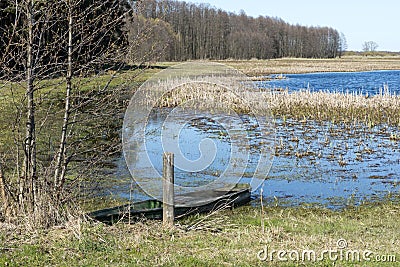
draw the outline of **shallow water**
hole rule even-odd
[[[294,121],[289,121],[285,123],[277,122],[277,130],[278,148],[273,166],[265,185],[266,197],[276,197],[289,200],[292,204],[309,203],[318,203],[333,207],[339,207],[347,205],[350,200],[354,205],[367,201],[379,199],[391,194],[400,192],[400,151],[399,142],[390,140],[391,133],[399,133],[398,128],[381,127],[369,128],[360,124],[349,127],[327,123],[316,123],[312,121],[301,123]]]
[[[264,198],[268,204],[295,205],[306,203],[314,203],[333,208],[340,208],[350,204],[359,204],[365,201],[377,200],[400,193],[400,141],[391,140],[391,135],[400,135],[398,127],[377,126],[370,128],[362,124],[348,126],[310,121],[300,122],[293,120],[275,121],[276,141],[272,150],[274,155],[273,165],[269,173],[265,173],[265,180],[262,185]],[[248,164],[243,175],[238,173],[236,179],[244,183],[251,183],[258,159],[258,150],[270,143],[261,141],[256,131],[247,131],[248,149],[247,153],[231,153],[237,145],[234,136],[229,135],[220,118],[209,119],[203,118],[190,119],[189,115],[181,116],[179,120],[170,122],[169,127],[173,129],[183,126],[179,133],[179,145],[183,156],[191,162],[202,158],[202,153],[210,155],[211,159],[203,159],[206,168],[194,171],[182,161],[176,159],[175,181],[178,185],[195,187],[207,184],[217,179],[226,169],[232,156],[240,159]],[[162,169],[162,150],[161,129],[169,110],[164,113],[160,112],[155,113],[148,122],[146,132],[146,143],[140,150],[147,154],[154,167],[161,176]],[[136,185],[130,182],[130,175],[123,158],[119,158],[117,175],[127,181],[113,188],[112,192],[122,197],[140,200],[148,198]],[[144,157],[143,153],[134,164],[136,168],[143,168],[141,176],[151,181],[152,177],[146,177],[146,167],[140,159]],[[250,118],[246,118],[247,127],[253,124]],[[260,192],[259,187],[254,193],[256,197]],[[211,141],[198,146],[205,140]],[[236,131],[242,131],[240,127]]]
[[[312,204],[323,205],[330,208],[340,208],[350,205],[357,205],[367,201],[379,200],[400,194],[400,151],[399,128],[382,125],[371,128],[363,124],[344,125],[327,122],[284,120],[275,120],[273,130],[276,138],[274,143],[262,138],[256,122],[249,115],[234,119],[228,116],[218,116],[183,114],[170,118],[171,110],[155,110],[148,120],[145,132],[145,142],[137,148],[135,161],[129,163],[138,179],[153,184],[156,192],[161,193],[160,179],[153,176],[161,176],[162,168],[162,152],[179,147],[181,154],[175,157],[175,183],[182,187],[195,187],[207,185],[225,174],[230,180],[254,184],[253,177],[257,170],[261,149],[267,149],[274,156],[272,168],[264,167],[260,184],[263,189],[263,197],[268,205],[291,205]],[[286,75],[287,79],[259,82],[258,86],[265,88],[287,88],[290,92],[305,89],[313,91],[353,92],[372,95],[381,93],[385,84],[392,94],[400,94],[400,70],[398,71],[379,71],[352,73],[321,73]],[[116,160],[117,167],[112,175],[117,177],[121,181],[110,190],[111,194],[128,199],[141,200],[149,198],[131,178],[123,156]],[[245,163],[246,167],[239,170],[235,168],[227,170],[231,163],[239,165]],[[254,193],[255,198],[261,191],[259,186]]]
[[[393,70],[389,71],[350,72],[352,73],[340,72],[319,73],[297,74],[282,74],[287,79],[275,79],[268,81],[257,82],[258,86],[262,88],[280,88],[287,89],[290,91],[296,91],[306,89],[313,91],[349,92],[354,92],[364,95],[368,93],[370,95],[379,94],[385,85],[387,85],[391,93],[400,94],[400,70]]]

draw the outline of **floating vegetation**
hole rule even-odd
[[[400,142],[390,138],[391,134],[400,136],[400,129],[396,126],[378,125],[371,128],[362,122],[348,124],[337,122],[308,120],[304,122],[291,118],[282,119],[277,118],[273,121],[276,129],[276,140],[275,144],[263,143],[255,133],[249,136],[249,150],[253,151],[273,145],[275,160],[270,172],[265,175],[264,198],[275,197],[288,203],[318,203],[335,208],[346,206],[349,199],[358,204],[365,200],[373,198],[379,199],[386,196],[388,192],[400,193],[399,172],[400,174]],[[186,130],[181,132],[182,144],[182,152],[186,155],[191,155],[192,160],[200,156],[198,146],[193,145],[197,139],[206,138],[212,139],[217,146],[217,154],[213,163],[209,168],[197,173],[189,173],[176,170],[176,178],[179,183],[190,185],[206,183],[216,179],[225,168],[231,156],[231,148],[232,141],[224,130],[212,120],[199,119],[191,121]],[[158,145],[157,140],[152,138],[158,134],[149,130],[148,148],[155,150],[154,155],[159,155],[162,148]],[[250,182],[254,169],[248,168],[245,173],[237,173],[243,183]],[[148,124],[156,128],[161,128],[157,124],[159,115],[154,114]],[[120,192],[129,187],[130,183],[113,193],[123,196]],[[160,169],[161,165],[156,156],[155,164]],[[330,198],[338,200],[331,203]],[[160,113],[166,111],[159,108]]]
[[[249,77],[250,80],[255,81],[266,81],[279,80],[283,80],[287,79],[286,75],[282,74],[275,74],[264,76],[253,76]]]

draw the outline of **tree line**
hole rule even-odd
[[[152,43],[158,43],[169,44],[163,56],[165,60],[181,61],[191,59],[249,59],[253,58],[264,59],[288,57],[315,58],[334,58],[340,56],[345,48],[345,36],[331,27],[309,27],[298,25],[292,25],[279,18],[260,16],[256,18],[248,16],[243,12],[239,14],[224,11],[213,7],[208,4],[194,4],[181,1],[163,0],[149,0],[144,2],[144,7],[139,14],[143,20],[153,24]]]
[[[195,4],[182,1],[166,0],[147,0],[141,1],[123,0],[118,1],[108,1],[92,11],[90,15],[86,16],[86,21],[91,21],[74,34],[76,40],[92,31],[93,37],[86,44],[81,46],[79,56],[74,62],[79,64],[88,62],[95,63],[98,52],[110,47],[111,42],[114,47],[123,45],[131,47],[131,53],[124,55],[123,62],[128,63],[136,63],[141,60],[152,61],[154,56],[163,60],[180,61],[192,59],[249,59],[253,58],[264,59],[288,57],[315,58],[333,58],[341,56],[346,47],[344,35],[329,27],[309,27],[298,25],[292,25],[279,18],[260,16],[256,18],[248,16],[243,12],[239,14],[224,11],[213,7],[208,4]],[[0,16],[2,20],[0,30],[2,38],[0,42],[0,58],[9,70],[18,70],[23,68],[20,58],[22,56],[27,32],[21,32],[20,24],[14,22],[21,20],[22,13],[18,11],[18,6],[22,6],[24,1],[0,1]],[[66,13],[64,1],[34,1],[37,8],[42,8],[53,13],[51,21],[37,20],[35,16],[41,16],[42,12],[37,12],[33,17],[37,29],[46,23],[52,23],[43,34],[33,37],[39,41],[51,42],[65,47],[65,43],[56,41],[59,35],[67,32],[68,25],[64,18]],[[43,49],[38,56],[43,63],[47,62],[40,71],[54,74],[59,62],[65,62],[67,55],[66,50],[60,49],[49,51]],[[115,3],[124,7],[114,14],[115,19],[122,17],[124,12],[131,9],[130,15],[125,17],[117,23],[110,24],[110,21],[104,21],[94,18],[101,17],[105,18]],[[89,7],[94,5],[92,0],[84,0],[75,5],[76,13],[85,12]],[[52,8],[48,9],[51,4]]]

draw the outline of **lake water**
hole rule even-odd
[[[264,198],[268,204],[293,205],[316,203],[332,208],[340,208],[347,205],[383,199],[400,193],[400,141],[391,140],[389,135],[394,133],[400,135],[399,129],[395,127],[377,126],[371,129],[366,126],[360,125],[350,129],[339,125],[333,125],[329,122],[323,123],[312,122],[302,123],[292,120],[283,121],[276,121],[276,132],[277,148],[270,172],[265,175],[266,180],[262,183]],[[231,156],[231,149],[235,145],[219,126],[214,125],[208,121],[200,121],[200,123],[189,123],[182,130],[179,137],[180,148],[187,159],[194,160],[201,157],[199,146],[201,140],[208,139],[213,140],[217,152],[213,158],[212,163],[206,168],[195,172],[187,171],[177,168],[175,173],[176,183],[181,186],[200,186],[217,179],[226,168]],[[155,169],[161,174],[162,170],[162,157],[163,147],[159,138],[161,125],[160,117],[149,121],[149,128],[145,146],[141,150],[146,152]],[[127,184],[120,184],[114,188],[113,193],[129,199],[133,194],[135,200],[141,200],[149,198],[137,186],[133,186],[129,180],[130,174],[126,167],[124,159],[118,161],[118,176],[125,178]],[[251,183],[257,157],[256,151],[263,143],[257,142],[253,144],[255,149],[249,159],[242,157],[243,161],[247,161],[249,165],[242,178],[238,173],[237,179],[244,183]],[[143,167],[142,177],[146,177],[147,168]],[[135,163],[138,168],[142,164],[140,160]],[[183,166],[182,162],[176,161],[177,165]],[[177,127],[182,123],[177,121]],[[260,193],[259,189],[254,196]]]
[[[400,141],[390,136],[400,136],[400,131],[398,127],[379,125],[372,128],[362,124],[350,126],[336,125],[329,122],[301,122],[293,120],[275,120],[276,144],[273,163],[269,172],[265,174],[265,180],[262,184],[264,199],[268,205],[289,205],[312,204],[323,205],[333,209],[370,201],[380,200],[400,194]],[[169,122],[170,129],[181,127],[179,134],[179,146],[184,156],[192,162],[202,157],[202,150],[216,150],[208,167],[197,171],[186,171],[190,167],[176,168],[176,183],[182,186],[200,186],[216,179],[224,172],[232,154],[232,148],[235,144],[224,128],[214,120],[199,117],[193,120],[183,115],[175,121]],[[360,93],[377,94],[384,84],[388,85],[391,92],[398,94],[400,85],[400,71],[376,71],[357,73],[323,73],[288,75],[286,80],[276,80],[259,83],[260,87],[269,88],[287,88],[292,91],[307,88],[311,90],[351,91]],[[158,173],[162,171],[162,151],[161,128],[169,111],[155,112],[148,122],[146,132],[146,144],[139,150],[144,151]],[[126,182],[114,187],[111,193],[127,198],[138,200],[149,198],[138,186],[131,182],[130,175],[122,156],[117,162],[118,167],[116,175]],[[242,176],[234,177],[244,183],[250,183],[257,161],[257,149],[264,145],[258,137],[256,132],[247,131],[249,140],[250,156],[241,159],[249,164]],[[203,139],[211,141],[212,145],[200,147]],[[253,193],[256,198],[260,193],[260,188]],[[140,155],[135,166],[141,166]],[[184,163],[175,162],[182,167]],[[241,155],[232,155],[240,159]],[[142,168],[145,177],[146,168]]]
[[[293,74],[282,74],[287,79],[273,79],[269,81],[257,82],[258,86],[262,88],[280,88],[287,89],[290,91],[295,91],[307,89],[314,91],[348,92],[356,92],[364,95],[368,93],[370,95],[379,94],[385,85],[387,85],[391,93],[400,94],[400,70],[395,70],[393,71],[377,71],[363,72],[345,73],[341,72],[323,73]]]

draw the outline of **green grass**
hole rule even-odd
[[[65,78],[57,78],[48,80],[38,81],[35,84],[36,91],[35,92],[36,112],[35,116],[36,124],[37,148],[40,159],[48,160],[54,157],[55,150],[57,149],[61,131],[62,119],[64,115]],[[1,127],[0,142],[0,159],[4,162],[3,167],[8,177],[13,173],[16,159],[15,151],[17,147],[21,148],[25,133],[26,110],[25,109],[26,101],[25,97],[26,89],[23,82],[0,82],[0,123]],[[102,100],[97,92],[107,84],[115,73],[108,72],[91,77],[76,77],[73,81],[73,91],[72,102],[77,101],[81,97],[84,99],[93,96],[103,101],[102,105],[103,109],[96,110],[95,115],[102,111],[105,114],[113,114],[117,112],[123,113],[130,98],[138,87],[151,76],[159,71],[159,69],[146,69],[144,70],[129,70],[116,74],[109,84],[109,89],[103,94],[110,95],[115,94],[112,99],[120,98],[119,104],[111,103],[107,103],[107,100]],[[75,124],[69,128],[74,130],[74,138],[78,139],[86,135],[90,135],[95,136],[98,132],[97,128],[105,126],[110,128],[103,128],[107,133],[118,127],[119,130],[122,125],[122,118],[118,122],[113,115],[113,120],[106,121],[102,121],[91,119],[92,113],[96,108],[96,104],[91,104],[86,108],[91,111],[86,115],[83,113],[76,118],[73,111],[70,119],[85,120],[87,125]],[[98,144],[104,140],[91,139]],[[78,106],[75,102],[74,107]]]
[[[271,263],[262,261],[257,258],[257,253],[267,246],[271,250],[283,250],[292,251],[315,250],[317,255],[326,249],[337,250],[337,241],[344,238],[348,243],[348,250],[369,250],[380,255],[394,255],[400,262],[400,221],[398,217],[400,205],[390,202],[374,205],[367,205],[356,208],[351,208],[341,211],[334,211],[321,208],[290,208],[272,207],[264,210],[265,228],[263,233],[260,224],[260,208],[247,206],[232,210],[223,211],[207,219],[209,223],[216,219],[220,222],[216,231],[209,230],[185,231],[190,224],[204,218],[200,215],[177,222],[176,228],[163,228],[160,221],[145,221],[130,225],[122,224],[111,226],[87,222],[77,221],[68,222],[63,226],[40,232],[17,234],[16,229],[2,230],[0,240],[4,247],[0,255],[0,266],[83,266],[264,266]],[[333,266],[333,262],[328,259],[320,262],[280,262],[276,259],[273,264],[281,266]],[[360,263],[338,261],[336,266],[396,266],[395,263],[380,263],[376,262]]]

